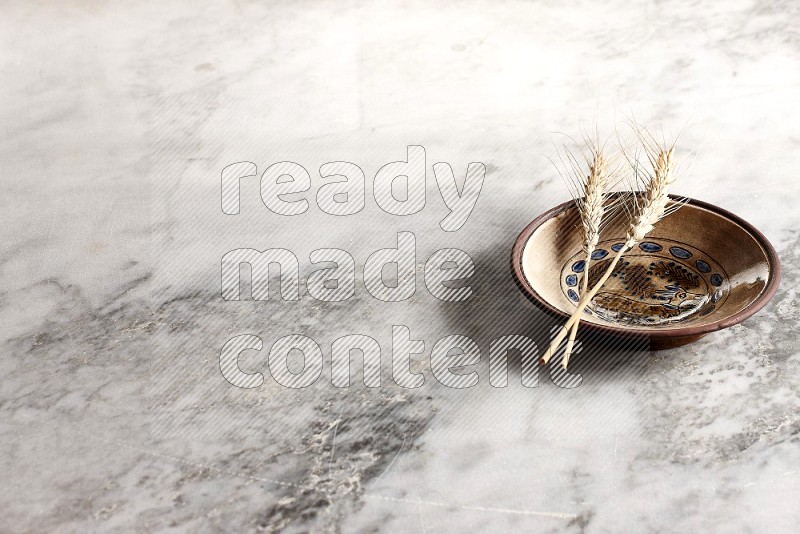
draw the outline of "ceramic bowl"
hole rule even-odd
[[[648,338],[652,349],[675,347],[692,342],[709,333],[741,322],[760,310],[772,297],[778,286],[780,275],[779,260],[774,248],[760,232],[744,220],[718,207],[690,198],[684,207],[660,221],[646,239],[624,255],[612,275],[586,308],[580,328],[611,336]],[[512,254],[512,270],[516,283],[524,294],[541,309],[566,321],[576,307],[586,265],[582,253],[580,220],[574,202],[569,201],[542,214],[525,228],[515,242]],[[606,229],[589,265],[589,284],[602,277],[614,254],[623,246],[625,231],[624,220]]]

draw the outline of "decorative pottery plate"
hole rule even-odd
[[[588,305],[581,323],[581,328],[618,336],[648,336],[654,349],[678,346],[695,340],[712,331],[722,329],[742,321],[762,308],[774,294],[779,282],[780,266],[775,250],[763,235],[750,224],[722,209],[691,198],[684,207],[659,222],[646,239],[624,255],[612,275]],[[581,222],[575,205],[571,200],[543,214],[526,227],[515,242],[512,255],[512,269],[515,280],[523,293],[540,308],[565,320],[575,309],[586,268],[581,243]],[[625,226],[618,225],[605,230],[605,236],[614,235],[618,237],[603,239],[593,254],[588,269],[590,288],[602,276],[615,253],[624,245]]]

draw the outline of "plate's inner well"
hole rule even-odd
[[[685,243],[660,238],[643,242],[623,255],[610,277],[584,311],[607,322],[629,326],[642,326],[673,325],[707,315],[723,302],[729,290],[729,278],[719,264],[707,254]],[[578,250],[561,268],[560,285],[565,296],[576,305],[579,300],[586,268],[584,253]],[[593,254],[588,270],[589,288],[593,287],[607,270],[615,253],[625,245],[618,240],[602,241]]]

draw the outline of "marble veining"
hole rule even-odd
[[[0,517],[9,532],[465,532],[798,532],[800,450],[800,321],[796,288],[800,281],[800,194],[794,177],[800,164],[796,94],[800,84],[799,5],[792,2],[586,2],[572,6],[557,2],[242,2],[72,2],[10,3],[2,16],[2,182],[0,239]],[[536,388],[523,386],[519,361],[511,360],[505,389],[489,385],[489,341],[505,334],[527,335],[542,347],[553,324],[518,293],[507,266],[512,242],[528,221],[568,196],[547,158],[558,132],[578,132],[596,119],[605,127],[629,116],[679,132],[686,154],[680,192],[734,211],[763,231],[779,251],[785,272],[775,299],[754,318],[680,349],[651,353],[638,344],[618,348],[584,337],[570,365],[583,379],[576,389],[557,387],[543,368]],[[378,302],[361,285],[347,302],[300,301],[224,302],[219,296],[219,259],[233,247],[288,248],[300,258],[305,281],[311,251],[326,247],[348,250],[360,271],[370,253],[394,244],[399,230],[416,233],[418,273],[433,250],[459,247],[475,260],[474,295],[462,303],[441,302],[426,291],[420,274],[413,298],[399,303]],[[393,324],[406,325],[430,356],[435,341],[448,334],[468,335],[481,348],[480,384],[461,391],[438,384],[425,357],[413,361],[426,383],[416,390],[398,387],[385,367],[380,388],[365,388],[357,364],[351,389],[337,389],[330,382],[330,345],[336,338],[357,332],[376,338],[388,363]],[[267,345],[294,331],[318,341],[326,358],[322,379],[304,390],[288,390],[270,379],[257,389],[237,389],[222,379],[218,359],[223,342],[240,333],[259,335]],[[241,215],[231,219],[220,212],[220,173],[226,164],[252,160],[261,172],[276,161],[295,161],[311,172],[310,210],[297,217],[274,217],[258,199],[258,181],[242,181]],[[425,146],[428,178],[425,210],[410,217],[391,216],[370,201],[371,179],[383,164],[402,159],[411,144]],[[483,191],[467,223],[456,233],[438,227],[447,212],[430,169],[435,162],[449,162],[460,177],[470,162],[484,162],[487,172]],[[323,183],[316,170],[330,161],[356,162],[367,176],[368,202],[359,214],[337,218],[319,211],[313,196]],[[243,354],[242,367],[267,371],[265,353]]]

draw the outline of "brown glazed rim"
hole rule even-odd
[[[763,234],[749,223],[738,216],[724,209],[702,201],[669,195],[674,199],[686,200],[688,204],[711,211],[737,224],[753,236],[765,252],[769,263],[769,279],[765,288],[747,307],[732,315],[704,325],[663,329],[618,327],[598,324],[586,321],[581,323],[582,327],[592,331],[615,336],[643,335],[655,339],[666,339],[678,337],[699,336],[738,324],[762,309],[774,295],[779,285],[781,270],[779,258],[774,248]],[[534,290],[524,275],[522,267],[522,257],[523,251],[532,234],[546,221],[574,206],[574,201],[570,200],[546,211],[534,220],[520,233],[513,246],[511,258],[513,278],[523,294],[538,307],[549,314],[567,320],[569,315],[553,306]]]

